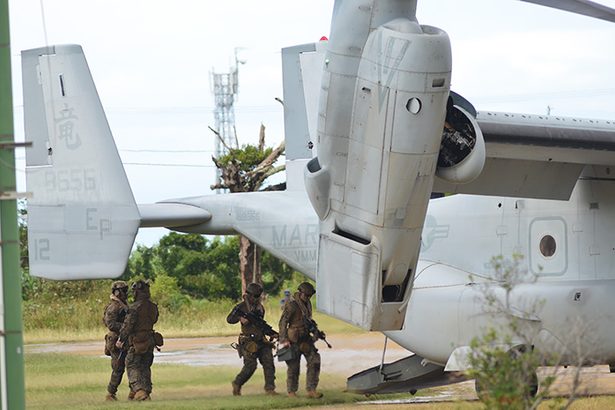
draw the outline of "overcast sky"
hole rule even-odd
[[[82,45],[105,110],[137,202],[150,203],[161,199],[207,194],[215,176],[211,159],[215,139],[206,126],[214,124],[214,105],[209,78],[211,70],[226,71],[233,61],[234,49],[240,46],[239,58],[247,62],[240,66],[239,96],[235,112],[239,143],[256,142],[261,121],[266,126],[269,145],[276,145],[284,138],[282,106],[273,99],[282,96],[280,48],[317,41],[329,32],[333,0],[323,0],[177,0],[173,1],[147,0],[9,0],[13,65],[16,140],[24,140],[20,64],[19,51],[44,45],[74,43]],[[450,35],[453,52],[452,89],[465,96],[477,109],[544,114],[550,105],[553,115],[615,119],[615,24],[592,19],[513,0],[424,0],[417,3],[419,23],[440,27]],[[143,229],[136,240],[149,246],[168,231],[161,229]],[[24,161],[20,160],[17,167],[21,190],[25,190]],[[615,8],[615,0],[599,2]],[[136,164],[176,164],[170,166]]]

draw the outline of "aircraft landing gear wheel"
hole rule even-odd
[[[417,389],[412,389],[408,392],[413,396],[417,393]]]
[[[533,372],[530,377],[530,380],[528,381],[529,389],[529,394],[532,398],[536,396],[538,392],[539,387],[539,383],[537,373]]]
[[[484,402],[487,397],[488,392],[485,390],[481,384],[478,379],[475,379],[475,391],[477,395],[479,400]]]
[[[535,397],[538,393],[539,385],[538,377],[536,372],[533,372],[529,377],[528,384],[529,388],[528,393],[531,398]],[[484,402],[487,397],[489,393],[486,389],[485,390],[476,378],[475,380],[475,390],[477,395],[480,400]]]

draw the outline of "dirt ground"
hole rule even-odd
[[[362,370],[381,364],[385,337],[379,333],[367,333],[365,334],[344,334],[330,335],[328,339],[333,348],[329,350],[321,340],[316,344],[321,354],[323,371],[337,373],[347,377]],[[155,352],[155,363],[173,363],[199,366],[220,365],[241,367],[241,362],[231,344],[236,341],[236,337],[211,337],[207,338],[194,338],[166,339],[161,352]],[[581,396],[615,394],[615,374],[610,374],[608,366],[595,366],[581,369]],[[49,352],[97,356],[102,356],[103,342],[91,342],[62,343],[46,344],[30,344],[25,347],[26,353],[44,353]],[[435,389],[434,395],[427,397],[409,397],[404,403],[458,400],[476,400],[473,381],[468,381]],[[558,379],[552,390],[555,394],[566,392],[576,370],[572,367],[567,369],[557,369]],[[391,362],[410,355],[410,353],[389,339],[384,361]],[[540,375],[545,375],[556,370],[549,368],[545,368],[540,370]],[[374,402],[374,404],[396,404],[389,402]]]
[[[384,335],[377,333],[364,334],[332,335],[327,338],[333,349],[328,349],[322,340],[316,343],[321,355],[323,369],[332,372],[349,375],[381,363],[384,343]],[[155,352],[155,363],[174,363],[198,366],[217,365],[224,365],[241,367],[241,362],[231,344],[237,341],[237,336],[223,337],[166,339],[161,352]],[[102,355],[103,342],[77,342],[71,343],[37,344],[26,345],[26,353],[42,353],[47,352],[68,353],[84,355]],[[395,343],[389,340],[385,357],[385,361],[390,362],[408,356],[410,353]]]

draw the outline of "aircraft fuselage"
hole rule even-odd
[[[581,343],[593,355],[587,359],[605,363],[615,361],[615,311],[615,250],[615,183],[608,168],[593,167],[583,172],[569,201],[524,199],[466,195],[455,195],[430,201],[422,237],[421,255],[403,331],[385,332],[399,344],[435,363],[445,365],[455,349],[466,346],[486,329],[503,323],[499,315],[488,314],[484,299],[486,287],[496,287],[491,260],[499,254],[506,260],[521,254],[517,269],[524,274],[510,296],[515,309],[534,317],[528,321],[535,330],[532,343],[549,351],[570,352],[571,336],[586,332]],[[318,218],[302,191],[251,193],[169,200],[198,206],[224,217],[182,230],[210,234],[231,234],[237,228],[257,243],[311,278],[315,277],[317,260]]]

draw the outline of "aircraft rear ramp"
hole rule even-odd
[[[444,367],[428,362],[423,358],[417,355],[412,355],[394,362],[376,366],[350,376],[347,380],[347,390],[355,393],[368,394],[412,392],[420,389],[439,386],[465,380],[465,378],[461,373],[444,371]]]

